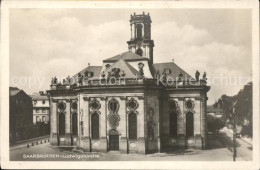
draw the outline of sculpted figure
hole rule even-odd
[[[206,72],[204,72],[203,76],[203,80],[207,80],[206,76]]]
[[[195,74],[196,80],[199,81],[200,72],[199,74],[198,69]]]

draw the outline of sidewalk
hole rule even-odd
[[[42,143],[46,143],[47,142],[46,139],[47,141],[50,137],[50,135],[44,135],[46,136],[42,136],[35,138],[25,140],[19,141],[14,145],[10,146],[10,150],[14,149],[27,147],[27,144],[29,144],[29,146],[40,144],[42,141]]]
[[[213,138],[209,141],[210,143],[210,148],[206,150],[195,150],[191,149],[187,150],[178,150],[170,152],[149,154],[145,155],[133,154],[121,154],[118,152],[111,152],[103,153],[91,152],[87,152],[79,153],[73,152],[73,148],[64,148],[50,145],[50,143],[44,143],[39,145],[35,145],[29,148],[25,147],[20,149],[14,149],[10,150],[10,160],[15,161],[232,161],[232,153],[215,138]],[[32,156],[47,156],[44,158],[38,158]],[[51,158],[54,154],[55,158]],[[239,158],[238,160],[243,160]]]

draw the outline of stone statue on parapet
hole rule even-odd
[[[57,80],[56,75],[53,79],[52,77],[51,85],[57,85]]]
[[[195,74],[196,81],[199,81],[200,72],[197,70]]]
[[[71,80],[69,75],[66,79],[67,79],[67,83],[70,85]]]
[[[207,81],[205,80],[207,80],[207,76],[206,78],[207,75],[205,71],[203,75],[203,80]]]

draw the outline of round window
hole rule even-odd
[[[72,104],[72,109],[76,110],[77,108],[77,104],[78,103],[74,102]]]
[[[64,111],[66,107],[66,104],[62,102],[58,103],[58,108],[59,110]]]
[[[193,102],[191,100],[187,100],[189,101],[186,101],[186,106],[188,109],[192,109],[194,106]]]

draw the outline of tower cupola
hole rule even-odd
[[[151,24],[152,22],[149,13],[145,14],[144,11],[142,14],[138,15],[135,14],[131,15],[130,21],[131,37],[129,41],[127,41],[128,45],[129,51],[133,52],[139,55],[148,58],[153,64],[153,52],[154,42],[155,41],[151,40]]]

